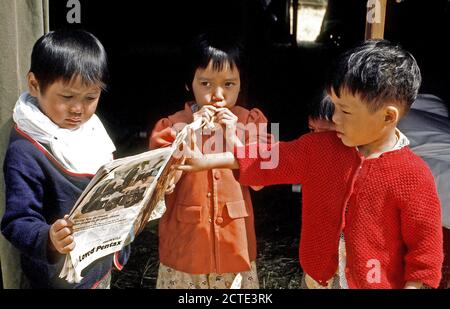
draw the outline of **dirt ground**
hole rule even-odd
[[[298,255],[298,249],[300,225],[300,194],[291,192],[291,186],[278,186],[265,188],[261,191],[252,193],[253,199],[258,252],[257,260],[258,274],[261,289],[299,289],[302,271],[299,264]],[[132,253],[129,261],[122,271],[113,271],[111,287],[119,289],[135,288],[146,289],[151,289],[155,288],[159,262],[158,257],[158,247],[157,222],[151,222],[132,244]]]

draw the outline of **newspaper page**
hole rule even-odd
[[[138,234],[142,231],[148,221],[160,218],[165,210],[164,197],[165,191],[171,178],[171,165],[180,163],[183,158],[180,154],[176,155],[179,147],[186,138],[188,127],[197,130],[206,124],[200,119],[185,127],[178,135],[172,147],[157,149],[133,156],[115,160],[103,166],[97,173],[80,196],[69,215],[69,219],[74,223],[73,235],[76,246],[67,256],[59,278],[65,278],[69,283],[80,282],[82,278],[81,274],[82,270],[99,258],[118,251],[133,241]]]

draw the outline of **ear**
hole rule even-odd
[[[384,121],[386,125],[390,124],[394,124],[395,125],[398,121],[400,116],[400,112],[397,106],[389,105],[385,107],[384,112]]]
[[[34,74],[35,73],[29,72],[27,76],[28,86],[29,91],[30,95],[34,97],[38,97],[40,93],[39,83],[38,82]]]

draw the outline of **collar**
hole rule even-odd
[[[378,158],[385,153],[399,150],[410,144],[410,142],[408,138],[397,128],[395,129],[395,133],[397,140],[396,144],[390,149],[378,154],[376,157],[370,157],[370,159]],[[358,153],[360,153],[359,150],[358,146],[356,146],[356,149]]]

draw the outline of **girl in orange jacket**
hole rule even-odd
[[[243,288],[259,288],[256,266],[256,244],[253,211],[249,188],[238,183],[232,171],[228,169],[212,169],[205,171],[175,176],[176,184],[171,194],[167,194],[165,200],[167,208],[159,223],[159,248],[160,264],[157,283],[157,288],[230,288],[233,283]],[[267,119],[259,109],[248,110],[236,105],[241,87],[241,50],[238,45],[227,40],[224,36],[216,37],[204,34],[197,38],[189,56],[191,62],[186,85],[187,91],[192,91],[195,101],[185,103],[184,109],[158,121],[151,133],[149,144],[150,149],[170,146],[175,139],[177,133],[187,124],[200,117],[215,123],[215,127],[199,131],[199,147],[203,153],[219,153],[224,151],[224,147],[234,147],[254,141],[267,141],[266,129]]]

